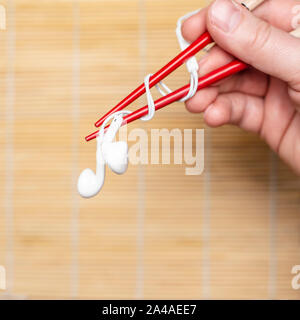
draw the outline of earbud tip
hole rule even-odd
[[[126,163],[120,164],[119,163],[115,165],[111,163],[111,164],[108,165],[113,172],[119,175],[125,174],[124,173],[127,171],[128,165],[127,161]]]
[[[90,169],[88,168],[84,170],[83,170],[79,177],[77,185],[77,189],[80,195],[85,198],[89,198],[94,196],[101,190],[102,186],[97,181],[95,173]]]
[[[124,174],[126,171],[128,167],[128,146],[126,142],[122,141],[118,141],[109,145],[102,150],[104,150],[105,158],[106,162],[111,170],[117,174]]]

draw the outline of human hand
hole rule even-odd
[[[199,75],[201,76],[237,58],[249,64],[250,68],[211,87],[198,91],[194,97],[186,102],[187,109],[192,112],[204,112],[205,122],[212,127],[216,127],[226,124],[236,125],[245,130],[259,134],[281,158],[289,164],[300,175],[300,40],[288,34],[292,29],[293,9],[300,2],[293,0],[277,0],[267,1],[255,10],[253,14],[239,4],[231,0],[216,0],[212,4],[184,22],[182,29],[183,35],[188,41],[194,41],[207,29],[217,44],[199,63]]]

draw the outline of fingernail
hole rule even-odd
[[[241,19],[241,12],[239,6],[238,8],[238,4],[234,4],[232,0],[216,0],[213,4],[210,11],[211,19],[212,24],[219,28],[223,31],[227,33],[231,32],[236,28],[239,23]]]

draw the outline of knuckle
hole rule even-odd
[[[300,81],[299,84],[294,86],[290,86],[288,89],[288,93],[293,102],[297,103],[296,104],[297,109],[298,108],[299,111],[300,107]]]
[[[294,89],[299,95],[300,93],[300,66],[298,66],[295,71],[291,76],[291,80],[289,82],[290,87]],[[299,56],[299,62],[300,60],[300,54]]]
[[[271,25],[261,20],[258,24],[252,37],[249,37],[250,40],[248,44],[249,48],[251,48],[257,53],[255,54],[260,54],[263,49],[264,49],[271,39],[272,29]]]

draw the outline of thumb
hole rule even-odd
[[[232,0],[216,0],[209,8],[207,16],[207,27],[215,42],[226,51],[243,61],[263,72],[278,78],[287,82],[298,91],[300,91],[300,40],[283,31],[274,27],[250,13],[246,8]]]

